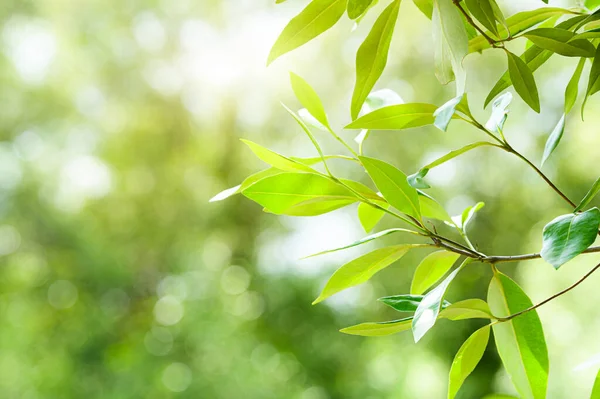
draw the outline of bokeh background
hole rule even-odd
[[[340,334],[339,329],[359,322],[390,320],[398,316],[376,301],[377,297],[408,292],[417,257],[411,255],[377,275],[371,282],[337,295],[319,306],[310,305],[331,272],[347,260],[366,251],[366,247],[307,260],[303,256],[352,241],[364,235],[352,207],[314,218],[278,217],[262,213],[260,207],[241,197],[210,204],[209,198],[264,167],[238,139],[243,137],[292,156],[315,156],[310,143],[279,103],[299,109],[288,83],[288,70],[302,75],[318,90],[337,129],[348,122],[356,50],[385,1],[381,1],[355,30],[347,19],[316,41],[266,67],[266,55],[279,32],[307,1],[291,0],[277,6],[270,0],[104,0],[5,0],[0,5],[0,396],[4,398],[282,398],[307,399],[444,398],[450,362],[461,344],[483,321],[442,322],[416,346],[409,332],[384,338],[364,338]],[[542,225],[570,209],[528,168],[511,155],[492,149],[479,149],[430,172],[431,192],[454,214],[480,200],[486,203],[470,231],[476,245],[488,254],[514,254],[540,251]],[[540,310],[551,357],[549,398],[587,398],[600,362],[600,274]],[[452,96],[453,87],[442,87],[433,76],[431,25],[409,0],[403,1],[386,72],[376,88],[393,88],[405,100],[441,104]],[[512,144],[538,164],[546,138],[562,114],[563,92],[577,60],[554,57],[536,73],[543,111],[536,115],[516,96],[505,132]],[[600,174],[598,163],[600,105],[594,97],[588,103],[585,124],[575,111],[568,117],[564,141],[543,169],[576,201]],[[381,157],[410,174],[439,154],[484,137],[467,125],[454,121],[446,134],[430,127],[398,132],[374,132],[366,143],[366,154]],[[518,280],[536,302],[571,284],[598,261],[600,255],[586,255],[556,271],[542,261],[502,265],[501,269]],[[483,121],[489,113],[480,104],[506,66],[501,50],[467,57],[469,95],[475,114]],[[514,392],[491,344],[480,365],[464,386],[460,398],[479,398],[494,392]],[[449,292],[450,301],[486,295],[490,269],[480,264],[461,274]],[[507,15],[544,4],[533,0],[499,2]],[[335,173],[366,182],[364,172],[333,162]],[[344,152],[325,134],[318,136],[328,153]],[[340,132],[349,142],[357,132]],[[516,52],[523,50],[524,42],[511,44]],[[386,218],[378,228],[394,226]],[[406,239],[395,235],[388,243]]]

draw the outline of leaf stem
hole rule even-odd
[[[488,42],[492,47],[503,47],[503,45],[498,45],[498,42],[485,33],[485,31],[478,26],[473,20],[469,14],[462,6],[460,3],[460,0],[453,0],[453,2],[463,15],[468,23],[476,29]],[[510,32],[507,33],[510,35]]]

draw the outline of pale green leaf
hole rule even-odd
[[[397,130],[428,125],[432,124],[434,120],[433,114],[436,110],[436,106],[431,104],[417,103],[409,103],[407,104],[400,104],[383,107],[360,117],[345,127],[345,129],[369,129],[392,130]]]
[[[359,220],[364,230],[368,233],[374,229],[375,225],[381,220],[385,214],[385,212],[373,206],[363,202],[361,202],[358,207],[357,211]],[[379,205],[387,209],[390,206],[387,203]]]
[[[492,106],[492,110],[489,118],[485,125],[486,129],[487,129],[493,132],[498,132],[502,130],[508,114],[509,110],[507,109],[512,100],[513,96],[510,92],[506,92],[506,93],[499,97],[493,102]]]
[[[435,64],[435,72],[438,79],[442,84],[446,84],[453,80],[456,80],[456,92],[457,96],[464,93],[466,80],[466,74],[461,62],[468,52],[468,38],[464,23],[458,8],[453,4],[452,0],[435,0],[433,4],[433,15],[432,13]]]
[[[248,140],[241,139],[241,141],[247,145],[254,153],[258,158],[276,168],[283,171],[292,172],[299,172],[317,173],[317,171],[307,165],[284,156],[270,150]]]
[[[599,371],[596,376],[594,384],[592,390],[591,394],[590,399],[600,399],[600,371]]]
[[[290,72],[290,78],[293,91],[300,102],[317,121],[328,129],[331,130],[327,116],[321,100],[316,92],[304,79],[297,75]]]
[[[441,311],[439,315],[440,318],[445,318],[454,321],[476,318],[493,319],[491,312],[487,303],[483,300],[474,298],[461,301],[454,303]]]
[[[425,217],[445,221],[452,222],[451,218],[445,209],[432,197],[418,190],[419,197],[419,201],[421,209],[421,213],[423,217]]]
[[[368,322],[345,328],[340,330],[340,332],[351,335],[368,336],[368,337],[379,336],[385,336],[395,334],[404,331],[410,330],[413,317],[412,316],[403,319],[385,322]]]
[[[425,257],[417,267],[415,271],[410,290],[411,294],[419,295],[424,293],[432,286],[438,282],[451,268],[453,264],[457,261],[460,255],[456,253],[443,250],[441,251],[434,252]]]
[[[420,169],[420,170],[413,174],[408,176],[407,178],[408,184],[417,189],[427,189],[432,187],[424,180],[424,178],[427,174],[429,170],[430,169],[424,168]]]
[[[436,110],[433,115],[435,119],[434,122],[434,126],[445,132],[454,114],[459,103],[462,101],[463,96],[462,94],[456,97],[455,97],[448,101]]]
[[[549,157],[559,144],[564,132],[566,115],[564,113],[555,127],[549,136],[546,142],[541,164],[543,165]]]
[[[490,326],[486,325],[473,333],[463,344],[458,351],[453,361],[450,372],[449,377],[448,399],[454,399],[459,390],[466,378],[470,375],[482,358],[489,340],[490,330]]]
[[[413,2],[417,7],[426,17],[430,19],[432,18],[433,8],[433,0],[413,0]]]
[[[356,19],[365,13],[370,7],[373,0],[348,0],[347,9],[347,13],[349,18],[353,20]]]

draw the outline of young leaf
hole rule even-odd
[[[552,265],[557,269],[565,263],[578,255],[594,243],[600,226],[600,210],[597,208],[593,208],[580,214],[570,214],[559,216],[546,225],[543,230],[543,245],[541,253],[542,258]]]
[[[456,225],[460,227],[464,231],[465,231],[470,222],[478,211],[484,207],[486,203],[479,202],[473,206],[470,206],[464,209],[461,215],[452,218]]]
[[[350,191],[345,187],[321,175],[302,173],[282,173],[275,175],[263,178],[242,191],[243,195],[265,207],[268,211],[277,214],[285,213],[287,209],[308,200],[323,199],[331,201],[347,201],[354,202],[359,199]]]
[[[598,192],[600,192],[600,178],[598,178],[594,183],[590,189],[581,201],[579,205],[575,208],[574,213],[578,212],[589,204],[593,198],[597,195]]]
[[[485,125],[486,129],[487,129],[493,132],[498,132],[502,130],[508,114],[508,107],[511,102],[513,97],[511,93],[507,92],[495,100],[492,105],[492,111],[490,117]]]
[[[371,5],[374,0],[348,0],[347,9],[347,13],[349,18],[353,20],[356,19],[365,13]]]
[[[330,212],[349,205],[357,201],[356,200],[346,199],[334,199],[327,197],[322,198],[314,198],[294,204],[275,214],[279,214],[291,216],[315,216]],[[275,213],[266,208],[265,212]]]
[[[408,176],[407,179],[409,185],[417,189],[427,189],[431,187],[424,179],[424,178],[427,174],[429,170],[429,169],[425,168],[421,168],[419,171],[414,174]]]
[[[434,289],[425,295],[415,313],[412,325],[413,336],[416,343],[433,327],[440,312],[442,304],[447,288],[462,268],[470,262],[470,258],[463,262],[463,264],[457,268],[450,274]]]
[[[437,78],[442,84],[446,84],[455,79],[456,79],[456,92],[457,96],[464,93],[466,80],[466,74],[461,62],[468,52],[468,39],[463,20],[460,13],[451,0],[435,0],[433,6],[433,12],[432,16],[433,26],[433,33],[435,49],[435,70]]]
[[[433,8],[433,0],[413,0],[413,2],[417,7],[426,17],[430,19],[432,18]]]
[[[599,371],[595,379],[591,394],[590,399],[600,399],[600,371]]]
[[[516,91],[523,100],[535,111],[539,113],[540,111],[540,103],[537,89],[533,75],[526,63],[517,56],[506,50],[508,62],[508,69],[510,77]]]
[[[311,167],[287,157],[281,155],[248,140],[241,139],[241,141],[247,145],[254,153],[258,158],[276,168],[283,171],[292,172],[299,172],[317,173],[317,171]]]
[[[535,44],[542,48],[564,56],[577,57],[593,57],[595,52],[595,48],[589,41],[580,39],[572,40],[576,34],[567,30],[555,28],[539,28],[526,33],[525,36]]]
[[[417,218],[421,217],[418,195],[416,190],[408,184],[406,175],[393,166],[383,161],[372,158],[364,157],[359,157],[360,160],[375,184],[389,204],[402,212]]]
[[[352,98],[351,113],[352,120],[356,119],[365,100],[384,70],[387,60],[390,45],[400,5],[400,0],[394,0],[382,13],[375,23],[372,29],[365,40],[357,51],[356,62],[356,81]]]
[[[600,28],[596,28],[588,31],[577,34],[571,39],[574,40],[578,40],[583,39],[587,40],[592,39],[596,39],[600,38]]]
[[[421,211],[422,216],[443,221],[451,222],[451,218],[445,209],[432,197],[418,190],[419,200]]]
[[[410,290],[411,294],[419,295],[422,294],[441,279],[458,259],[460,255],[456,253],[443,250],[441,251],[434,252],[425,257],[417,267],[415,271]]]
[[[454,321],[476,318],[493,319],[491,312],[487,303],[483,300],[474,298],[461,301],[452,304],[440,312],[439,318],[445,318]]]
[[[600,46],[598,46],[594,58],[590,72],[587,88],[581,111],[582,120],[585,106],[588,98],[600,90]]]
[[[220,192],[214,196],[208,201],[210,202],[214,202],[221,201],[230,197],[240,192],[241,184],[224,190]]]
[[[458,351],[453,361],[450,372],[449,378],[448,399],[454,399],[464,381],[473,371],[483,356],[489,340],[490,330],[490,326],[486,325],[473,333],[463,344]]]
[[[397,295],[393,296],[390,296],[377,299],[382,302],[396,310],[400,312],[415,312],[422,300],[424,296],[422,295]],[[451,305],[448,301],[444,301],[442,305],[443,309]]]
[[[563,135],[565,126],[565,119],[566,115],[564,113],[548,138],[546,143],[541,164],[543,165],[558,145]]]
[[[465,2],[468,9],[471,13],[484,27],[490,31],[497,37],[499,37],[497,28],[496,23],[496,16],[493,9],[491,3],[495,0],[466,0]]]
[[[361,323],[361,324],[341,329],[340,332],[351,335],[368,336],[385,336],[390,335],[404,331],[410,330],[413,317],[412,316],[403,319],[385,322],[375,322]]]
[[[565,90],[565,102],[564,111],[566,115],[570,112],[576,101],[578,93],[578,89],[579,83],[583,68],[585,64],[585,58],[581,58],[572,77],[571,78]]]
[[[350,248],[364,244],[388,235],[393,234],[398,232],[402,232],[416,234],[414,231],[401,228],[392,228],[370,235],[352,243],[344,246],[329,250],[324,251],[308,256],[303,259],[305,259],[321,255],[338,251]]]
[[[446,162],[467,152],[471,150],[479,147],[488,145],[495,146],[493,143],[482,141],[484,142],[477,142],[469,144],[463,147],[456,150],[453,150],[441,157],[424,166],[421,170],[430,170]]]
[[[397,130],[428,125],[432,124],[434,120],[433,114],[436,109],[435,105],[419,103],[408,103],[388,106],[378,109],[357,119],[345,127],[345,129],[369,129],[392,130]]]
[[[366,203],[362,202],[358,206],[357,212],[359,220],[365,232],[369,233],[381,219],[385,214],[385,212]],[[386,203],[384,204],[379,204],[386,209],[390,206]]]
[[[290,72],[290,78],[293,91],[300,102],[316,120],[328,129],[331,130],[325,110],[321,101],[318,95],[312,87],[301,77],[295,74]]]
[[[436,110],[433,115],[435,119],[434,122],[434,126],[445,132],[455,112],[456,108],[463,98],[462,94],[450,100],[437,109]]]
[[[331,277],[325,286],[318,298],[313,301],[313,305],[318,303],[335,294],[346,289],[363,283],[367,281],[375,274],[401,258],[412,248],[417,244],[408,245],[399,245],[381,248],[373,251],[354,260],[340,267]]]
[[[347,0],[312,0],[307,7],[291,20],[280,35],[271,50],[268,59],[267,64],[269,64],[282,55],[301,46],[311,40],[328,30],[341,18],[346,9],[346,4]]]
[[[241,193],[241,191],[255,183],[259,180],[266,177],[282,173],[282,171],[278,169],[272,167],[253,174],[248,177],[240,184],[234,187],[229,188],[219,193],[210,199],[209,202],[221,201],[234,195]]]
[[[532,310],[521,315],[509,321],[497,323],[492,326],[498,352],[507,372],[521,397],[525,399],[544,399],[546,395],[549,365],[547,349],[541,323],[536,311]],[[496,271],[490,283],[488,294],[488,302],[493,314],[500,317],[505,317],[533,306],[531,301],[518,285],[508,277]]]

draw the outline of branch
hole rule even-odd
[[[518,255],[506,256],[487,256],[479,261],[483,261],[482,262],[495,264],[495,263],[523,261],[537,259],[541,258],[541,253],[533,253],[531,254]],[[591,247],[586,249],[581,253],[596,253],[600,252],[600,245],[595,247]]]
[[[462,6],[460,3],[460,0],[453,0],[453,2],[457,7],[463,15],[468,23],[474,27],[488,42],[492,47],[500,47],[502,46],[498,46],[497,41],[495,40],[485,33],[485,31],[478,26],[473,20],[469,14]]]
[[[580,279],[570,286],[563,290],[557,293],[539,303],[521,311],[510,315],[506,317],[495,317],[498,321],[503,322],[508,321],[523,314],[535,309],[566,293],[575,288],[593,274],[597,270],[600,268],[600,263],[599,263]]]

